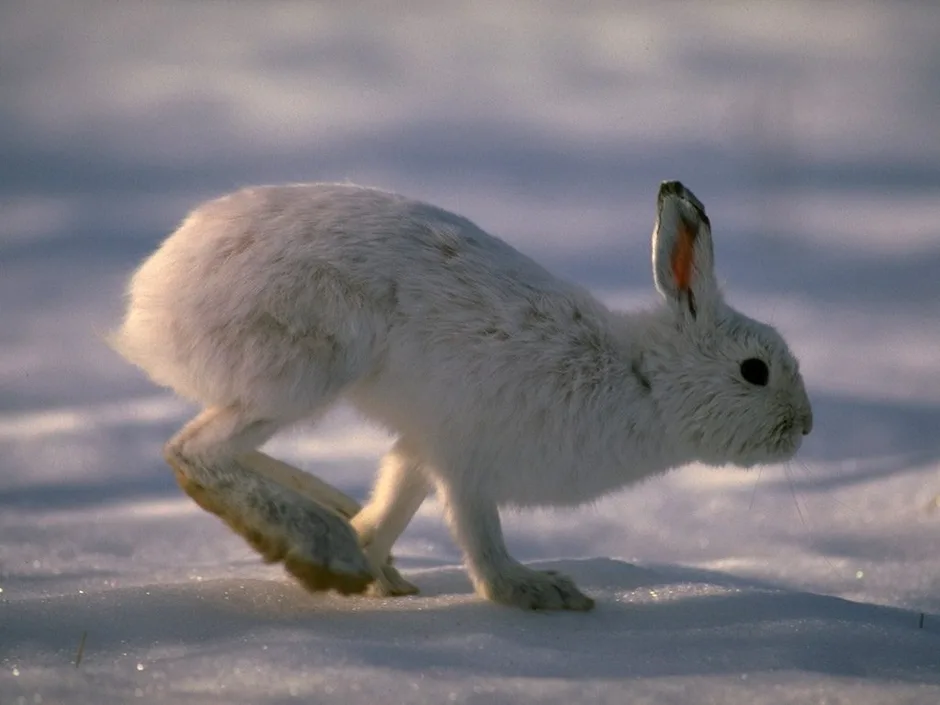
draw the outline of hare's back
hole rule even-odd
[[[375,305],[383,310],[393,303],[407,305],[409,299],[424,308],[436,301],[458,303],[481,298],[515,300],[520,296],[563,294],[572,289],[527,257],[463,217],[440,208],[388,192],[346,184],[299,184],[246,189],[205,204],[196,210],[167,244],[186,251],[189,273],[218,282],[253,283],[248,292],[262,304],[283,301],[308,306],[332,293],[351,296],[357,304]]]
[[[520,339],[520,324],[533,335],[554,317],[567,318],[569,303],[582,297],[576,289],[556,279],[530,259],[462,217],[430,205],[385,192],[343,184],[307,184],[246,189],[199,206],[133,276],[126,322],[112,340],[126,357],[148,371],[152,378],[204,403],[227,403],[241,398],[276,374],[294,389],[317,387],[309,373],[335,381],[351,380],[372,367],[380,350],[395,339],[403,349],[413,347],[432,357],[434,349],[452,348],[458,339],[485,340],[505,349],[504,341]]]

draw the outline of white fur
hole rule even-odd
[[[351,185],[311,184],[246,189],[199,206],[132,277],[127,319],[113,340],[116,347],[155,381],[210,408],[237,409],[244,426],[265,424],[264,439],[290,422],[316,416],[342,397],[401,437],[384,463],[370,504],[352,521],[375,572],[431,487],[439,492],[477,588],[492,599],[526,607],[586,609],[591,603],[564,577],[530,571],[509,558],[502,540],[496,506],[576,505],[691,461],[748,465],[792,457],[812,417],[796,362],[777,332],[727,307],[714,281],[710,226],[699,201],[678,183],[661,187],[654,238],[654,273],[665,304],[651,311],[613,313],[581,288],[556,278],[532,260],[458,215],[396,195]],[[697,229],[692,287],[694,305],[671,282],[670,258],[681,222]],[[764,360],[771,370],[768,386],[753,386],[740,377],[740,361],[753,356]]]

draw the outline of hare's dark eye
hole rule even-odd
[[[769,370],[766,364],[762,360],[755,358],[750,358],[743,361],[740,366],[741,375],[749,383],[759,386],[766,386],[769,378]]]

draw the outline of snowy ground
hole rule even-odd
[[[932,3],[635,4],[629,15],[616,3],[411,4],[389,15],[376,4],[89,4],[22,0],[0,8],[0,326],[0,703],[558,702],[661,703],[940,703],[940,277],[940,7]],[[247,183],[346,178],[402,191],[460,211],[618,306],[650,300],[648,241],[657,181],[680,177],[704,200],[715,226],[718,268],[736,305],[781,327],[801,359],[816,410],[816,428],[797,462],[752,472],[692,466],[580,510],[507,516],[507,539],[518,558],[568,572],[599,601],[591,614],[526,614],[482,602],[473,595],[433,500],[424,506],[395,553],[422,595],[388,602],[306,595],[180,494],[160,458],[160,445],[193,409],[152,387],[102,345],[100,337],[118,318],[122,283],[133,266],[198,199]],[[312,470],[361,499],[388,438],[340,411],[318,429],[297,431],[270,444],[271,452]]]

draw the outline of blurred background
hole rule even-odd
[[[768,470],[755,488],[752,474],[733,504],[699,503],[711,485],[657,485],[649,493],[680,492],[654,506],[710,523],[727,508],[739,524],[727,537],[739,541],[743,520],[757,545],[777,531],[828,559],[898,556],[910,544],[910,526],[877,543],[859,533],[870,501],[936,523],[926,508],[940,490],[940,8],[936,2],[430,2],[65,2],[10,0],[0,6],[0,500],[0,513],[29,512],[45,527],[57,513],[149,500],[182,501],[160,458],[159,446],[190,412],[117,358],[100,339],[118,320],[126,277],[197,202],[247,184],[345,179],[405,193],[459,212],[616,306],[653,301],[648,249],[658,182],[681,178],[707,206],[715,231],[717,268],[734,305],[779,327],[801,359],[816,411],[816,429],[789,474]],[[385,440],[341,415],[319,433],[279,440],[281,455],[303,463],[361,497]],[[788,514],[786,529],[761,525],[762,495],[779,486],[810,503],[812,496],[866,483],[841,530],[821,538]],[[611,550],[594,534],[547,548],[530,545],[522,557]],[[669,556],[702,555],[706,545],[685,546],[650,517],[648,533],[673,549]],[[24,580],[44,573],[30,569],[7,544],[6,576]],[[643,554],[644,532],[618,539],[623,555]],[[826,501],[809,509],[811,523],[843,511]],[[899,475],[916,479],[894,491],[870,482]],[[112,549],[117,558],[136,553],[130,544]],[[446,540],[438,526],[428,541]]]

